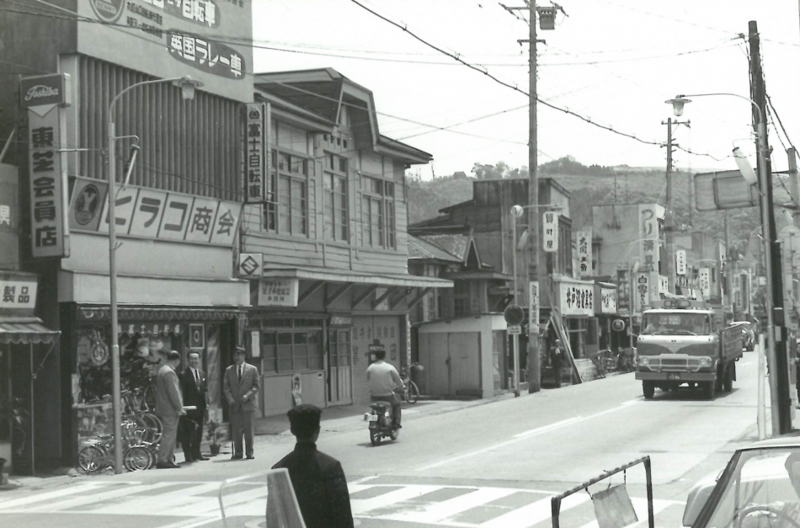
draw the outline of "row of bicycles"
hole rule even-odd
[[[151,398],[148,392],[152,388],[148,387],[144,389],[127,390],[122,392],[123,414],[121,425],[121,433],[123,449],[123,465],[129,471],[140,471],[152,468],[156,465],[158,445],[163,431],[162,422],[152,410]],[[81,448],[78,455],[79,466],[86,473],[95,473],[114,465],[114,443],[115,438],[113,434],[100,434],[87,445]]]
[[[632,372],[634,369],[633,358],[633,354],[631,350],[623,349],[616,351],[606,349],[590,356],[590,358],[596,369],[598,377],[604,377],[611,372]]]

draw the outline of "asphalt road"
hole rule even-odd
[[[720,470],[736,446],[754,440],[756,413],[756,353],[746,353],[738,365],[734,390],[710,402],[687,390],[671,393],[656,392],[655,400],[645,401],[632,373],[437,415],[426,415],[413,407],[407,409],[399,440],[374,447],[370,444],[366,424],[355,419],[337,431],[323,433],[318,448],[341,461],[347,474],[356,524],[363,527],[416,528],[438,526],[519,528],[550,525],[550,496],[632,460],[649,454],[652,463],[657,526],[679,527],[687,491],[702,476]],[[230,517],[228,526],[264,526],[265,493],[263,473],[293,447],[292,439],[284,436],[258,437],[255,461],[231,461],[222,456],[178,469],[78,478],[43,488],[29,487],[0,494],[0,526],[29,527],[210,528],[222,526],[217,495],[222,480],[241,477],[223,491],[223,502]],[[561,526],[597,526],[590,494],[582,491],[565,501]],[[641,521],[646,519],[645,476],[642,465],[612,479],[611,484],[624,484]],[[593,494],[609,487],[606,481],[590,490]]]

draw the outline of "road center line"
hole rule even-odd
[[[537,428],[515,435],[512,439],[479,449],[439,461],[417,468],[416,471],[425,471],[467,458],[503,447],[543,434],[563,428],[567,426],[582,422],[626,408],[638,401],[636,400],[631,400],[621,404],[616,407],[584,417],[579,416]]]

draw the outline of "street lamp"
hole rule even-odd
[[[516,228],[517,219],[522,217],[525,209],[532,208],[547,208],[555,210],[563,209],[563,205],[549,204],[532,205],[523,206],[519,205],[513,205],[510,211],[512,216],[512,236],[513,250],[512,259],[513,281],[513,304],[517,305],[518,288],[517,267],[517,252],[520,248],[524,247],[527,241],[528,232],[527,229],[519,241],[517,241]],[[520,395],[519,384],[519,336],[514,334],[513,339],[514,386],[514,392],[516,398]],[[538,321],[536,321],[537,327],[535,330],[529,326],[529,339],[538,339]],[[528,368],[532,367],[528,364]]]
[[[774,403],[772,409],[773,433],[777,435],[780,431],[780,414],[777,384],[778,378],[774,328],[773,299],[772,300],[773,285],[771,248],[772,236],[769,226],[769,218],[770,214],[767,191],[766,156],[768,155],[766,141],[766,124],[762,110],[754,100],[738,94],[721,92],[723,93],[712,93],[684,95],[680,95],[664,102],[672,105],[676,116],[682,115],[684,106],[691,101],[688,97],[724,96],[735,97],[749,102],[756,110],[757,120],[756,133],[758,145],[758,180],[760,191],[762,219],[762,232],[765,249],[764,253],[767,294],[765,298],[765,307],[767,314],[767,344],[770,363],[777,368],[770,369],[772,399]],[[745,165],[745,170],[741,173],[749,175],[753,173],[751,168],[748,172],[746,159],[742,156],[737,154],[737,149],[733,149],[737,165]]]
[[[203,84],[187,76],[138,82],[127,87],[121,91],[113,98],[108,107],[107,118],[108,193],[109,243],[109,263],[111,330],[112,388],[114,451],[115,474],[123,473],[121,426],[122,415],[121,402],[120,357],[118,338],[117,282],[116,263],[116,220],[115,213],[116,185],[116,172],[115,133],[114,110],[117,102],[123,94],[135,88],[147,85],[165,83],[171,83],[181,88],[182,100],[193,100],[195,89]]]

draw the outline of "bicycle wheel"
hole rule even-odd
[[[148,431],[151,436],[150,443],[158,443],[162,436],[163,429],[163,425],[159,417],[153,413],[143,413],[142,417],[143,416],[147,416],[147,420],[149,420],[151,425],[150,429]]]
[[[142,413],[137,416],[145,423],[146,429],[142,439],[142,443],[147,442],[153,442],[158,430],[160,426],[160,422],[157,421],[157,418],[149,413]]]
[[[151,468],[151,462],[152,454],[150,450],[143,446],[132,446],[125,450],[123,454],[123,466],[129,471],[142,471]]]
[[[150,384],[144,389],[143,398],[144,410],[151,411],[155,409],[155,392],[152,384]]]
[[[88,473],[92,473],[98,471],[104,466],[103,461],[106,456],[105,450],[95,445],[83,447],[79,452],[79,465],[81,469]]]
[[[407,388],[407,402],[410,404],[415,404],[418,400],[420,394],[417,386],[414,381],[410,381]]]

